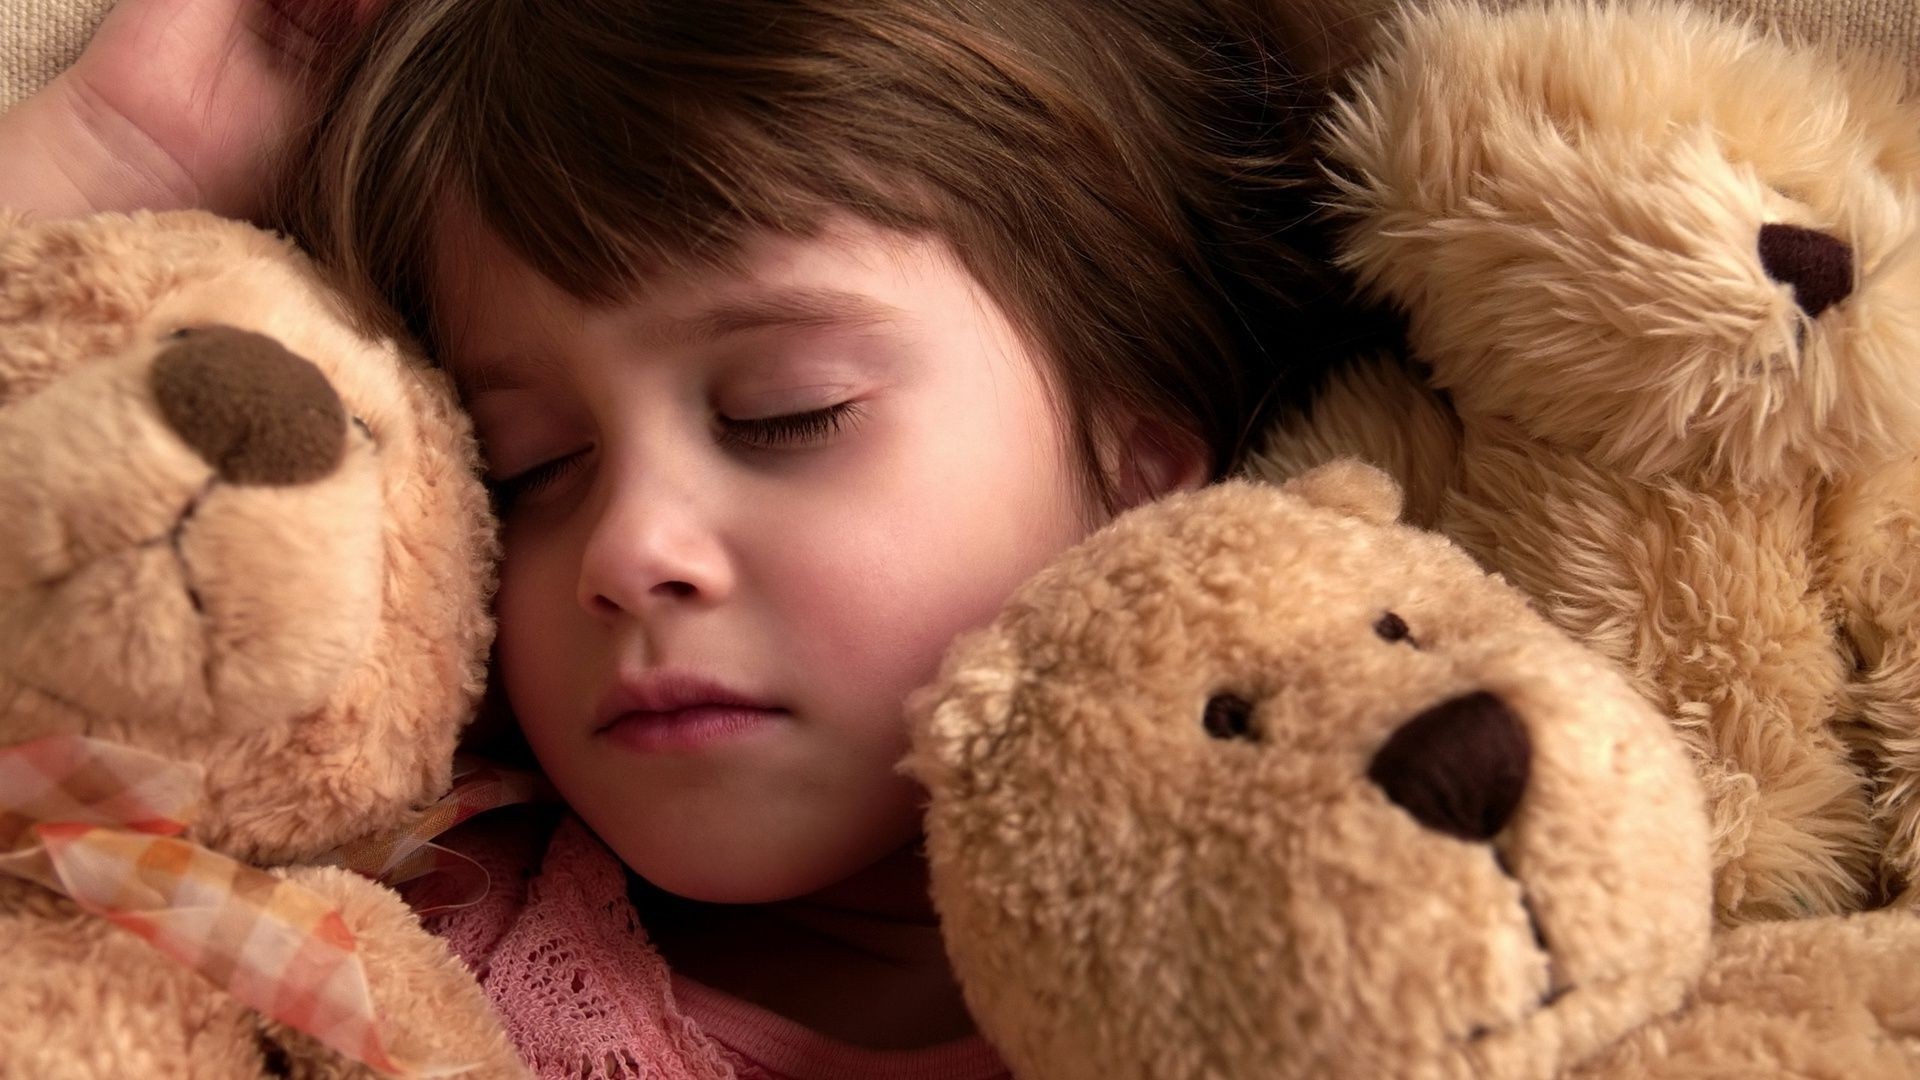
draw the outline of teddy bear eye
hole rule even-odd
[[[1244,699],[1230,694],[1217,694],[1207,701],[1203,717],[1203,726],[1210,737],[1217,739],[1252,739],[1251,719],[1254,709],[1253,705]]]
[[[1408,625],[1402,617],[1389,610],[1379,618],[1374,625],[1374,631],[1382,639],[1389,642],[1405,642],[1412,645],[1418,645],[1413,639]]]

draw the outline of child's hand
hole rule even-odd
[[[0,163],[0,198],[0,206],[53,212],[198,206],[238,218],[258,213],[277,153],[290,132],[309,118],[311,77],[334,49],[341,47],[378,0],[122,0],[107,17],[76,64],[0,123]]]

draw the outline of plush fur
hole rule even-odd
[[[0,514],[0,739],[9,744],[78,732],[206,766],[206,801],[188,839],[295,876],[339,904],[356,935],[393,1055],[414,1063],[472,1067],[472,1076],[520,1075],[512,1050],[472,978],[387,889],[342,871],[297,866],[347,841],[384,830],[446,789],[455,738],[477,699],[492,628],[487,610],[495,543],[470,431],[445,378],[356,326],[307,264],[281,240],[240,224],[191,213],[0,223]],[[366,1072],[298,1034],[277,1029],[128,933],[21,879],[0,876],[0,1011],[25,1020],[0,1028],[0,1075],[83,1077],[357,1076]]]
[[[1392,522],[1398,494],[1382,473],[1341,462],[1279,488],[1234,482],[1130,512],[1022,587],[993,625],[956,645],[938,681],[915,699],[912,771],[931,790],[927,839],[936,903],[970,1008],[1018,1075],[1063,1080],[1326,1078],[1920,1075],[1920,919],[1903,912],[1762,924],[1714,937],[1707,824],[1700,787],[1671,728],[1605,659],[1574,643],[1446,539]]]
[[[1314,412],[1278,428],[1263,471],[1279,478],[1343,452],[1395,470],[1432,523],[1527,592],[1551,619],[1619,663],[1681,731],[1708,790],[1715,836],[1718,913],[1727,922],[1862,909],[1896,893],[1920,871],[1920,330],[1920,104],[1899,67],[1795,45],[1673,5],[1564,3],[1499,14],[1453,2],[1403,18],[1379,62],[1357,77],[1326,140],[1347,221],[1341,256],[1372,293],[1405,313],[1415,364],[1361,364],[1334,383]],[[1399,428],[1410,445],[1380,450],[1352,432]]]

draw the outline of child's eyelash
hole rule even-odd
[[[573,469],[578,467],[585,455],[584,450],[539,465],[508,478],[486,481],[486,486],[493,499],[496,514],[504,514],[516,500],[539,491],[561,479]]]
[[[861,413],[859,403],[850,401],[814,411],[748,420],[720,418],[720,439],[726,444],[744,448],[767,448],[820,441],[836,433]],[[562,479],[582,463],[588,451],[579,451],[538,465],[510,477],[486,481],[497,513],[504,514],[519,499],[535,494]]]
[[[768,448],[786,445],[812,443],[838,433],[844,425],[858,417],[860,413],[859,402],[847,401],[822,409],[801,413],[747,420],[720,418],[720,438],[724,443],[745,448]]]

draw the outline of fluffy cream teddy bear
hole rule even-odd
[[[1714,935],[1707,826],[1700,787],[1670,726],[1607,662],[1544,622],[1520,595],[1441,537],[1393,523],[1399,495],[1385,475],[1347,461],[1276,488],[1239,481],[1167,500],[1120,517],[1024,585],[993,624],[955,646],[938,681],[915,699],[911,769],[930,789],[927,842],[937,908],[971,1010],[1018,1075],[1058,1080],[1371,1080],[1375,1078],[1914,1077],[1920,1065],[1920,917],[1900,911],[1768,923]]]
[[[445,380],[356,324],[286,243],[241,224],[188,213],[0,223],[0,568],[0,949],[8,970],[0,985],[0,1075],[62,1078],[344,1076],[388,1071],[512,1077],[523,1072],[476,983],[388,889],[340,869],[306,865],[337,845],[388,829],[446,788],[454,742],[476,699],[491,631],[487,609],[494,541],[469,429]]]
[[[1279,477],[1350,452],[1388,468],[1409,487],[1410,519],[1437,527],[1522,588],[1553,621],[1619,663],[1679,729],[1706,784],[1715,830],[1718,911],[1727,922],[1862,909],[1899,892],[1920,869],[1920,352],[1920,104],[1900,67],[1799,46],[1672,5],[1560,3],[1497,14],[1453,2],[1404,18],[1377,63],[1358,76],[1329,126],[1327,146],[1346,220],[1341,257],[1370,291],[1406,314],[1412,362],[1361,363],[1329,384],[1313,411],[1276,431],[1263,471]]]

